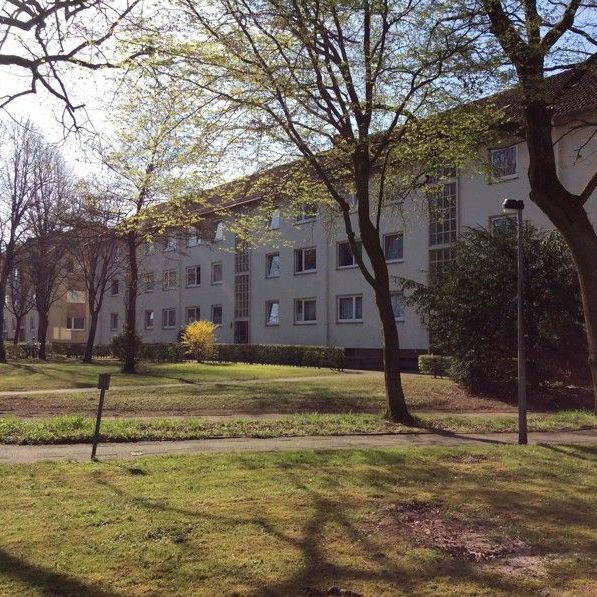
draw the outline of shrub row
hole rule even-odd
[[[232,344],[214,344],[211,359],[222,362],[239,362],[316,367],[321,368],[344,369],[344,349],[335,347],[282,345]]]
[[[423,354],[418,356],[418,368],[421,373],[429,374],[435,377],[442,376],[449,374],[452,361],[451,357],[429,354]]]

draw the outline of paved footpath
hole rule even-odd
[[[99,460],[128,459],[156,455],[174,455],[212,453],[313,450],[366,449],[399,447],[472,445],[489,444],[512,444],[517,442],[517,435],[512,433],[456,434],[452,433],[414,433],[410,434],[374,435],[324,436],[261,439],[249,438],[234,438],[180,441],[153,441],[129,443],[114,443],[102,444],[98,449]],[[6,464],[51,461],[88,461],[90,457],[90,444],[70,444],[65,445],[23,446],[0,445],[0,463]],[[534,444],[550,444],[597,445],[597,429],[563,432],[533,432],[529,434],[529,443]]]

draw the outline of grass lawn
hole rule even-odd
[[[125,375],[120,372],[121,364],[114,360],[100,360],[93,364],[84,364],[76,360],[67,359],[46,362],[36,361],[23,361],[0,365],[0,391],[96,387],[99,373],[112,373],[112,385],[148,385],[173,383],[190,383],[206,381],[220,381],[264,379],[326,375],[335,375],[334,370],[302,367],[276,366],[219,363],[203,364],[189,362],[181,363],[140,363],[138,375]]]
[[[106,596],[159,595],[324,595],[331,586],[368,595],[524,595],[528,594],[595,595],[597,591],[597,448],[585,447],[493,447],[427,448],[344,452],[308,452],[149,458],[137,461],[78,464],[46,464],[0,467],[0,594],[9,596],[61,594]]]
[[[102,441],[179,440],[231,437],[247,437],[260,438],[362,434],[393,434],[429,431],[454,433],[513,432],[517,430],[517,416],[494,416],[423,415],[417,416],[417,427],[410,427],[388,422],[379,415],[356,413],[334,414],[304,413],[306,414],[287,415],[274,419],[235,419],[224,421],[214,421],[191,417],[171,419],[155,418],[142,419],[126,418],[103,419],[101,430]],[[0,418],[0,443],[13,444],[81,443],[90,441],[94,430],[95,418],[76,415],[42,419]],[[561,431],[593,428],[597,427],[597,417],[585,411],[563,411],[556,413],[529,415],[529,431]]]
[[[108,393],[105,405],[107,416],[165,416],[174,415],[195,416],[236,414],[287,413],[315,412],[330,413],[362,412],[380,414],[386,407],[384,380],[380,373],[336,374],[328,371],[331,376],[318,379],[296,379],[291,382],[279,382],[274,379],[262,380],[258,383],[240,384],[218,382],[180,387],[112,390]],[[455,412],[460,411],[503,411],[514,409],[510,403],[472,395],[461,389],[449,379],[435,379],[429,376],[413,374],[403,374],[403,382],[409,405],[414,409]],[[93,414],[97,406],[99,392],[95,390],[90,392],[20,396],[0,396],[0,414],[19,416],[50,416],[60,414]],[[261,366],[260,371],[271,371]]]

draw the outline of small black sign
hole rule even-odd
[[[108,390],[110,385],[110,380],[111,376],[112,375],[108,374],[103,373],[105,374],[99,374],[97,387],[100,389]]]

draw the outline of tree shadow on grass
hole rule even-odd
[[[124,597],[124,594],[105,590],[93,585],[87,584],[80,580],[60,572],[29,563],[0,549],[0,574],[19,582],[26,583],[29,587],[41,590],[46,595],[73,595],[91,597]]]

